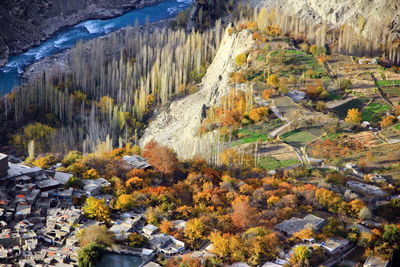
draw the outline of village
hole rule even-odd
[[[80,229],[99,224],[99,222],[86,218],[81,209],[81,205],[75,205],[72,198],[93,197],[106,200],[108,204],[114,196],[102,193],[102,188],[112,185],[105,179],[85,179],[83,189],[65,188],[73,174],[51,170],[60,165],[56,165],[49,169],[42,169],[38,167],[29,167],[21,163],[12,163],[7,155],[0,154],[1,208],[0,260],[4,266],[10,266],[18,262],[18,266],[77,266],[78,234]],[[140,258],[140,266],[154,267],[160,265],[151,261],[157,254],[172,257],[178,255],[185,255],[202,260],[215,256],[212,242],[202,242],[200,250],[188,250],[183,242],[172,236],[161,233],[159,227],[152,224],[147,224],[143,209],[135,209],[131,211],[112,214],[111,226],[108,230],[118,243],[118,248],[113,248],[110,253],[133,255]],[[325,266],[333,266],[337,263],[345,263],[352,260],[352,253],[359,249],[356,243],[341,236],[334,236],[320,243],[313,238],[305,238],[288,250],[282,250],[274,262],[265,262],[262,267],[287,266],[295,248],[299,246],[305,246],[311,249],[321,249]],[[377,185],[387,181],[381,175],[371,174],[370,184],[358,181],[366,175],[354,164],[348,162],[343,170],[350,179],[338,191],[343,191],[361,198],[368,204],[368,209],[372,210],[393,199],[400,199],[400,195],[391,197]],[[273,229],[283,238],[292,238],[297,233],[311,229],[317,234],[327,223],[327,219],[311,214],[304,214],[303,218],[293,217],[276,224]],[[372,229],[381,225],[368,214],[357,222],[347,225],[347,229],[361,233],[371,233]],[[135,155],[122,157],[132,169],[148,169],[152,168],[145,158]],[[134,232],[140,233],[149,240],[148,246],[141,248],[130,248],[127,244],[128,236]],[[384,260],[378,257],[369,256],[363,266],[390,266],[390,260]],[[171,221],[174,229],[185,229],[186,221],[182,220]],[[229,266],[249,266],[244,263],[235,263]]]

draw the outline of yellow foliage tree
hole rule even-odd
[[[307,227],[309,228],[305,228],[293,234],[293,237],[297,238],[301,240],[303,240],[311,238],[314,236],[314,232],[311,227]]]
[[[349,123],[353,123],[356,124],[360,122],[362,118],[361,117],[361,113],[358,109],[354,108],[353,109],[349,109],[347,113],[347,118],[346,116],[345,121]]]
[[[121,195],[117,197],[117,199],[115,203],[115,209],[122,210],[120,211],[125,211],[131,208],[132,208],[134,199],[131,195],[127,194],[121,194]]]
[[[106,204],[104,199],[98,199],[93,197],[89,197],[88,199],[87,197],[85,204],[82,209],[85,214],[88,218],[91,218],[102,222],[106,222],[109,221],[110,217],[110,210],[108,206]]]
[[[271,74],[267,79],[267,84],[275,88],[278,88],[279,86],[280,81],[278,75],[274,74]]]
[[[268,112],[269,111],[267,107],[260,107],[258,108],[252,109],[249,113],[249,118],[256,123],[260,122],[262,120],[267,116]]]
[[[199,218],[195,218],[188,221],[187,220],[186,226],[184,232],[186,237],[193,240],[196,240],[204,238],[206,233],[208,230],[208,228],[204,222]]]
[[[103,113],[107,113],[113,110],[114,104],[114,99],[108,96],[104,96],[99,100],[98,105],[100,109]]]
[[[98,179],[100,177],[98,173],[95,169],[91,169],[87,170],[87,171],[82,174],[84,175],[82,175],[84,179]]]
[[[242,54],[237,55],[235,59],[235,61],[236,65],[240,67],[244,65],[247,61],[247,55],[244,53],[240,53]]]

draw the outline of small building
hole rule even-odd
[[[348,181],[346,184],[347,186],[355,191],[363,194],[372,195],[380,197],[383,197],[387,194],[382,189],[377,186],[354,181]]]
[[[66,184],[73,175],[73,174],[62,172],[55,172],[54,177],[54,179],[58,181],[63,184]]]
[[[40,190],[41,191],[47,191],[51,190],[56,189],[61,186],[64,185],[58,181],[54,179],[46,179],[44,180],[38,181],[36,184]]]
[[[117,241],[118,240],[122,240],[126,239],[131,232],[133,227],[133,225],[127,222],[124,222],[120,223],[115,223],[111,228],[110,226],[109,231],[113,233]]]
[[[89,197],[90,196],[95,196],[100,194],[101,192],[101,188],[103,188],[99,185],[95,184],[87,184],[89,185],[85,185],[83,189]]]
[[[358,63],[361,65],[374,65],[378,64],[378,63],[377,59],[373,58],[362,58],[360,59],[359,59]]]
[[[315,229],[313,230],[319,231],[324,225],[326,221],[325,219],[316,216],[311,214],[309,214],[302,219],[295,217],[290,218],[292,219],[286,220],[275,226],[275,229],[279,231],[288,236],[292,236],[293,234],[302,230],[307,226],[311,226]]]
[[[8,156],[4,154],[0,153],[0,177],[6,176],[8,173],[9,166],[8,161]]]
[[[157,235],[153,235],[150,240],[150,246],[155,250],[165,255],[170,256],[175,255],[182,252],[185,248],[185,243],[169,235],[163,234],[159,234]]]
[[[369,256],[366,261],[363,265],[365,267],[388,267],[389,265],[389,260],[386,260],[376,256]]]
[[[15,215],[16,219],[21,220],[25,219],[30,215],[31,211],[31,205],[28,205],[19,203],[17,206]]]
[[[287,93],[287,96],[291,98],[294,102],[299,102],[305,99],[306,97],[306,96],[305,92],[297,90],[292,90]]]
[[[153,168],[152,167],[147,161],[146,159],[138,155],[127,155],[122,158],[124,161],[134,169],[141,169],[145,170]]]
[[[150,237],[156,233],[158,232],[159,228],[152,224],[146,224],[148,225],[144,226],[142,230],[145,236]]]
[[[351,244],[349,240],[340,238],[331,238],[326,241],[321,243],[321,247],[322,247],[327,250],[328,253],[332,255],[341,253],[345,251],[351,247]]]

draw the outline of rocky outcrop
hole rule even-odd
[[[325,22],[337,27],[346,24],[351,26],[367,38],[373,36],[377,31],[381,32],[382,27],[388,29],[398,40],[400,37],[400,4],[399,0],[314,0],[250,0],[253,5],[260,7],[274,7],[285,12],[290,15],[296,15],[311,22],[316,23]]]
[[[139,142],[142,148],[149,141],[153,139],[161,144],[166,145],[175,150],[180,158],[184,159],[191,158],[196,155],[203,154],[210,147],[211,143],[214,139],[214,133],[200,135],[199,130],[207,108],[214,105],[219,101],[220,97],[227,94],[230,88],[228,84],[229,78],[229,74],[234,71],[234,59],[238,54],[242,53],[251,48],[254,43],[249,32],[243,31],[241,33],[230,35],[226,32],[216,55],[200,85],[199,91],[182,99],[172,102],[170,106],[158,112],[148,126]]]
[[[76,24],[84,20],[99,18],[107,18],[120,15],[124,12],[137,7],[154,4],[162,0],[1,0],[0,5],[0,65],[6,61],[8,54],[17,53],[29,48],[48,38],[57,31],[64,27]]]

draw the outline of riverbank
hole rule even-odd
[[[87,4],[88,1],[74,0],[66,6],[56,0],[53,0],[53,5],[43,6],[31,6],[28,14],[35,14],[31,15],[25,14],[28,8],[16,3],[8,8],[13,10],[7,10],[6,7],[0,7],[0,21],[2,25],[9,25],[0,30],[0,67],[7,64],[9,56],[23,52],[33,47],[37,46],[57,33],[67,27],[75,25],[83,21],[93,19],[107,19],[119,16],[133,9],[143,8],[143,7],[156,4],[164,0],[121,0],[118,7],[114,7],[112,3],[93,3]],[[29,16],[36,16],[32,18]]]
[[[49,56],[43,59],[28,66],[25,71],[23,75],[23,82],[26,83],[33,82],[39,74],[40,76],[45,70],[47,74],[51,76],[56,75],[59,73],[67,73],[71,71],[71,50],[74,48],[70,48],[60,53]],[[104,40],[105,45],[110,44],[109,40],[111,40],[114,35],[120,35],[125,34],[125,31],[129,30],[142,30],[147,26],[150,32],[156,29],[167,28],[171,28],[171,22],[176,19],[172,18],[150,23],[146,26],[141,26],[138,29],[134,29],[133,27],[126,27],[98,38],[99,39]],[[111,51],[111,49],[107,49],[108,51],[106,57],[110,57],[115,54],[120,54],[120,48],[115,51]],[[90,41],[85,43],[84,44],[84,50],[89,51],[90,47]]]

